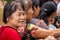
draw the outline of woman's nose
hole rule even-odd
[[[25,17],[25,15],[21,15],[20,19],[23,20],[25,20],[26,15]]]
[[[22,14],[21,19],[24,19],[24,16]]]

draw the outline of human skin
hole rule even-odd
[[[50,35],[56,37],[60,37],[60,29],[50,30],[43,29],[39,27],[37,30],[32,30],[31,33],[32,37],[37,38],[45,38],[49,36]]]

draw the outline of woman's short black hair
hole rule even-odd
[[[40,2],[39,6],[40,6],[41,8],[44,3],[50,1],[48,0],[39,0]]]
[[[42,6],[45,2],[52,1],[54,0],[39,0],[40,2],[39,6],[42,7]]]
[[[35,5],[35,7],[38,7],[40,2],[39,0],[32,0],[32,9]]]
[[[16,1],[12,1],[10,2],[4,6],[3,17],[3,21],[6,25],[7,21],[6,19],[10,16],[13,15],[11,14],[17,10],[17,9],[21,9],[22,8],[23,9],[20,3],[21,2]]]
[[[41,9],[41,11],[39,15],[40,19],[43,19],[47,24],[48,21],[46,19],[55,12],[56,12],[57,6],[58,5],[54,2],[47,2],[45,3],[44,3]]]

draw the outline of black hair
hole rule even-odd
[[[53,12],[57,12],[56,11],[57,8],[56,3],[52,2],[48,2],[44,3],[41,9],[41,11],[39,15],[39,18],[44,20],[46,24],[47,23],[48,25],[48,19],[47,18],[51,15],[52,15]]]
[[[60,16],[56,16],[54,20],[53,26],[54,25],[55,25],[57,29],[58,27],[57,28],[56,22],[60,23]]]
[[[39,6],[42,7],[42,5],[46,2],[51,1],[55,2],[52,0],[39,0],[40,2]]]
[[[39,6],[42,7],[42,5],[46,2],[48,2],[48,0],[39,0],[40,2]]]
[[[6,25],[7,21],[6,19],[10,16],[11,16],[13,12],[15,12],[18,8],[20,11],[21,7],[23,9],[20,3],[21,2],[15,1],[10,1],[9,3],[4,6],[3,18],[3,21]]]
[[[39,0],[32,0],[32,9],[35,5],[35,7],[38,7],[40,2]]]

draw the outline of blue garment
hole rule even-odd
[[[52,30],[57,29],[55,28],[57,27],[52,24],[51,24],[47,27],[50,27],[48,28]]]
[[[43,22],[39,24],[39,28],[40,27],[44,29],[48,29],[48,27],[45,22]],[[39,21],[40,21],[40,19],[34,18],[33,17],[30,23],[36,25],[36,22]]]
[[[34,24],[40,19],[33,18],[32,19],[30,23]]]

